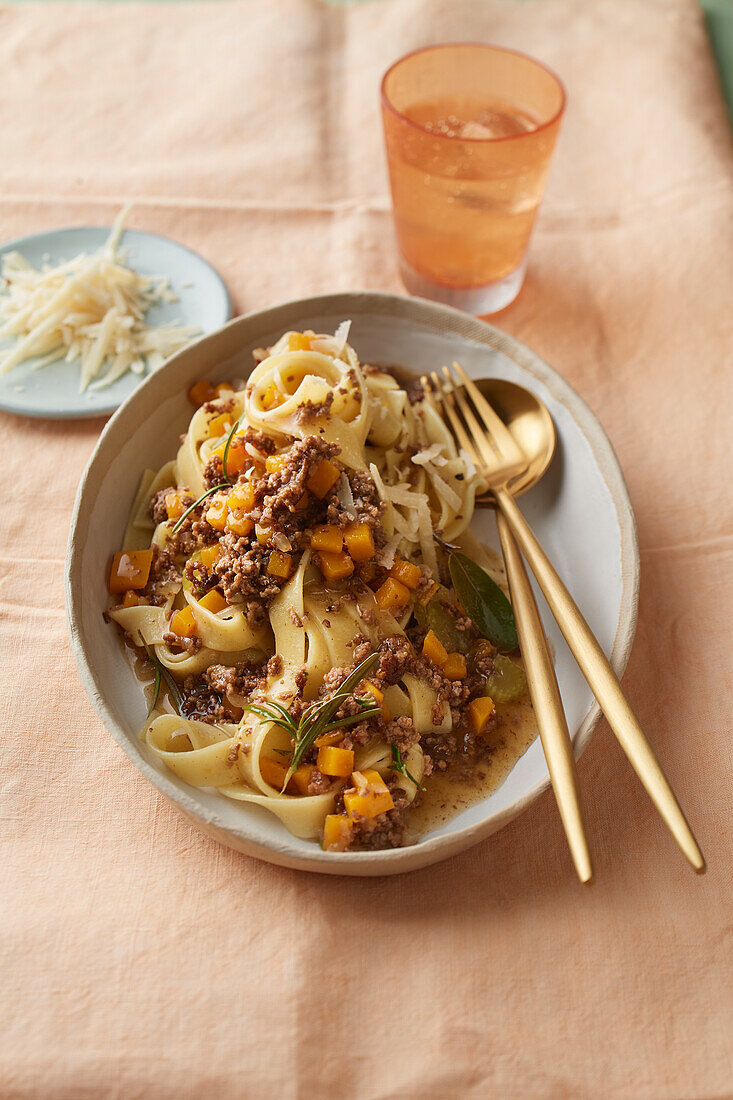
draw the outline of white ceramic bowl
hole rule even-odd
[[[137,736],[147,714],[142,691],[124,659],[116,631],[104,622],[107,562],[118,546],[142,469],[161,465],[172,456],[192,414],[185,392],[197,378],[225,379],[249,373],[252,348],[270,345],[285,330],[311,328],[329,333],[344,319],[352,319],[350,339],[362,361],[400,365],[422,373],[457,358],[471,375],[504,377],[532,389],[547,403],[556,425],[559,444],[552,465],[540,484],[522,498],[523,509],[620,675],[625,667],[635,631],[639,564],[635,524],[623,476],[608,439],[588,407],[560,376],[526,347],[487,324],[449,308],[419,300],[374,293],[350,293],[306,299],[240,318],[173,357],[126,400],[104,429],[78,490],[68,545],[66,598],[72,644],[82,681],[105,725],[140,771],[202,831],[230,847],[277,864],[331,874],[368,875],[391,874],[420,868],[450,856],[485,838],[527,808],[550,783],[539,740],[520,759],[502,786],[490,797],[468,809],[410,847],[390,851],[340,854],[322,851],[316,843],[293,838],[273,815],[185,785],[148,752]],[[577,756],[586,748],[600,713],[542,599],[538,601],[556,652],[556,669]],[[498,546],[490,513],[482,513],[482,536]]]

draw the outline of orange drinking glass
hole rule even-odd
[[[552,72],[526,55],[494,46],[467,43],[428,47],[405,56],[389,69],[382,80],[382,111],[397,239],[403,280],[409,292],[443,302],[476,314],[492,313],[507,306],[520,291],[525,274],[527,246],[543,192],[565,104],[564,87]]]

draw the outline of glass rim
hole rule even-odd
[[[407,53],[392,63],[384,73],[380,86],[381,104],[402,122],[414,128],[419,132],[436,140],[447,141],[469,142],[484,144],[497,143],[524,139],[532,137],[556,123],[564,114],[567,98],[564,84],[553,70],[535,58],[521,51],[484,42],[462,42],[443,43],[421,47]],[[435,52],[448,49],[466,49],[464,48],[493,51],[513,55],[529,62],[541,69],[554,80],[559,89],[561,98],[559,108],[550,119],[541,123],[536,129],[518,134],[493,137],[461,137],[457,135],[436,134],[408,117],[391,102],[386,91],[386,82],[393,71],[405,61],[424,53]]]

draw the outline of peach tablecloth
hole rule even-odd
[[[0,1097],[259,1098],[567,1097],[710,1100],[733,1095],[730,653],[733,647],[730,407],[733,202],[729,132],[709,50],[693,0],[552,0],[511,5],[500,0],[393,0],[343,8],[306,0],[176,6],[23,5],[0,8],[0,239],[67,224],[108,223],[123,201],[135,201],[133,225],[176,237],[207,255],[228,279],[240,312],[311,293],[363,287],[398,291],[377,108],[379,73],[400,53],[432,41],[476,38],[519,47],[546,60],[568,83],[570,102],[524,292],[498,322],[551,361],[597,410],[622,460],[638,518],[642,557],[641,619],[626,684],[710,860],[708,876],[696,879],[669,838],[607,728],[601,727],[580,766],[598,881],[589,891],[576,884],[551,794],[489,841],[442,865],[401,879],[339,880],[282,870],[232,853],[203,838],[143,781],[100,724],[76,678],[63,615],[63,556],[73,493],[102,423],[51,423],[2,417],[4,482],[0,554],[2,921]]]

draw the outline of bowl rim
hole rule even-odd
[[[85,539],[79,537],[87,495],[98,492],[109,467],[105,453],[121,419],[147,398],[147,390],[161,389],[161,398],[171,395],[166,380],[174,377],[178,363],[195,347],[218,340],[226,331],[255,324],[264,332],[287,325],[287,318],[328,313],[354,317],[366,314],[395,317],[438,332],[449,331],[462,338],[497,349],[539,381],[566,408],[587,441],[614,506],[620,534],[621,601],[609,662],[620,679],[628,662],[637,622],[640,563],[636,523],[626,483],[616,454],[597,417],[571,385],[530,348],[485,321],[439,303],[382,292],[356,291],[301,298],[237,317],[172,356],[128,396],[111,417],[99,437],[79,483],[70,524],[65,565],[65,602],[70,641],[80,679],[106,729],[142,774],[201,830],[225,845],[281,866],[338,875],[389,875],[417,869],[442,860],[481,841],[525,811],[551,784],[547,776],[508,806],[451,834],[438,836],[401,848],[373,852],[327,853],[314,843],[312,852],[304,853],[284,839],[263,843],[249,834],[247,815],[235,828],[197,800],[195,788],[182,790],[148,760],[111,711],[84,644],[79,569]],[[576,760],[587,747],[602,715],[595,698],[579,725],[573,741]]]

